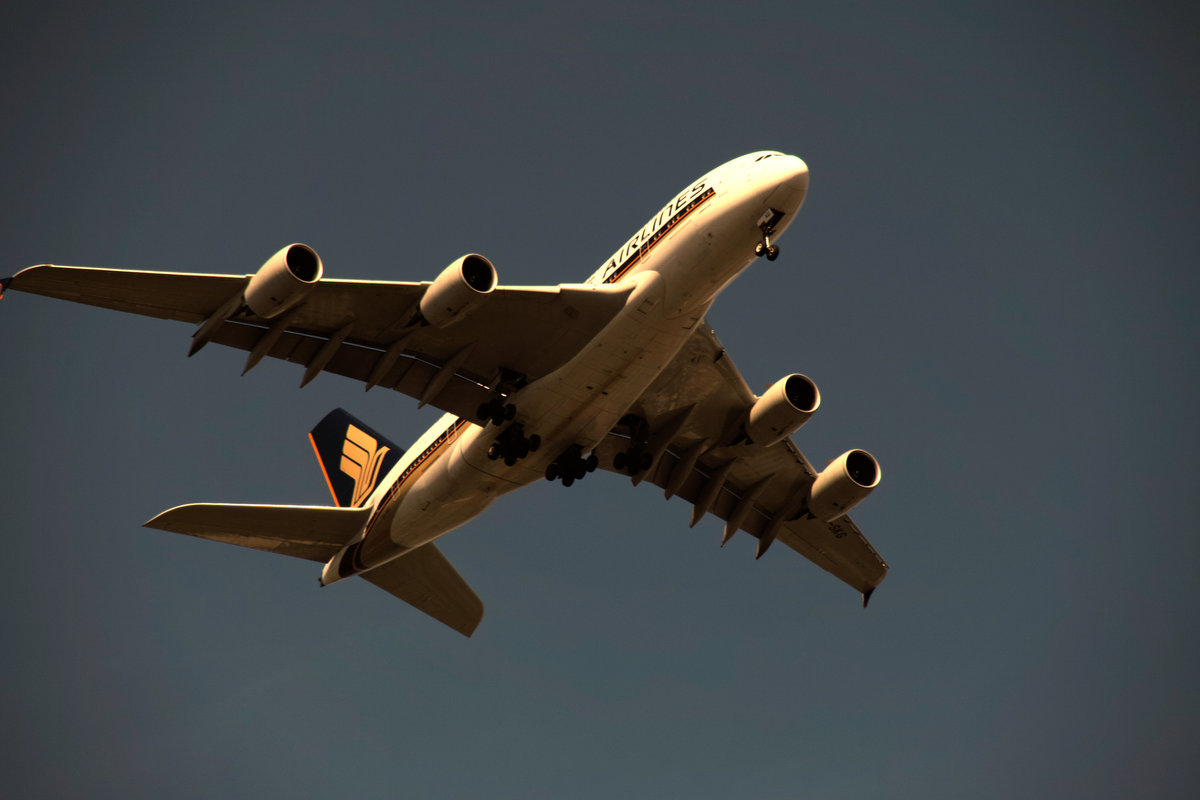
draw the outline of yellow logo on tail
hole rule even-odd
[[[382,460],[390,448],[386,446],[379,448],[377,440],[354,425],[350,425],[347,430],[340,466],[342,472],[354,479],[354,487],[351,504],[356,507],[364,503],[374,488]]]

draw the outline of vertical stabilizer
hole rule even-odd
[[[309,436],[336,504],[341,507],[358,507],[366,502],[380,481],[397,462],[404,451],[343,409],[338,408],[332,411],[310,432]]]

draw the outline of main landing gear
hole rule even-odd
[[[644,471],[650,467],[653,457],[649,450],[649,425],[645,419],[637,415],[629,414],[622,418],[618,424],[628,426],[630,433],[630,443],[628,448],[615,454],[613,460],[613,465],[615,469],[626,472],[632,476]]]
[[[779,221],[783,218],[784,214],[774,209],[768,209],[759,220],[758,226],[762,234],[762,240],[755,245],[755,257],[766,256],[768,261],[774,261],[778,258],[780,250],[778,246],[771,243],[771,238]]]
[[[506,404],[501,397],[494,397],[487,402],[481,403],[477,410],[477,417],[481,420],[487,420],[498,426],[515,418],[516,409],[514,405],[510,403]]]
[[[488,451],[488,458],[492,460],[503,459],[506,465],[511,467],[519,460],[538,450],[542,439],[536,434],[525,436],[523,423],[514,423],[506,428],[495,440]]]
[[[569,487],[576,480],[595,470],[599,462],[598,457],[593,453],[586,457],[582,457],[582,447],[575,443],[557,457],[546,469],[545,475],[546,479],[552,481],[561,479],[563,485]]]
[[[499,434],[490,447],[487,454],[490,461],[503,459],[506,465],[511,467],[518,461],[539,449],[541,442],[540,436],[536,434],[526,436],[522,423],[517,422],[510,425]],[[515,417],[516,409],[513,404],[504,402],[502,398],[497,396],[479,406],[477,410],[477,417],[485,423],[490,422],[498,427]]]

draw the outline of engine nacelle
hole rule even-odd
[[[482,305],[497,285],[497,271],[489,260],[479,254],[468,254],[451,263],[426,290],[420,301],[420,312],[424,319],[434,326],[440,328],[448,326],[464,318]]]
[[[296,243],[284,247],[270,258],[251,279],[243,294],[245,304],[257,316],[268,319],[273,318],[299,303],[319,280],[324,272],[321,259],[313,249],[303,244]]]
[[[771,386],[751,407],[745,427],[747,436],[755,443],[768,446],[781,441],[800,428],[818,408],[820,401],[820,393],[813,381],[802,374],[792,374],[781,379]]]
[[[807,511],[813,516],[825,522],[830,522],[842,516],[866,497],[879,483],[881,474],[878,462],[866,451],[854,449],[843,454],[820,473],[812,486]]]

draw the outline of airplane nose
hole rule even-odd
[[[770,178],[776,187],[769,197],[769,205],[790,214],[796,212],[803,203],[807,193],[809,181],[808,166],[799,157],[782,155],[761,161],[763,168],[771,170]]]
[[[800,158],[793,156],[786,156],[780,159],[781,183],[786,183],[795,190],[799,191],[803,196],[807,191],[809,180],[809,172],[806,163]]]

